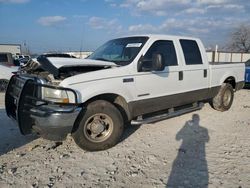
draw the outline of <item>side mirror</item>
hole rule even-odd
[[[163,71],[165,67],[165,62],[163,58],[162,54],[155,53],[157,54],[153,54],[152,61],[152,70],[155,71]]]
[[[144,59],[143,61],[144,57],[142,56],[141,56],[138,62],[137,67],[137,71],[139,72],[143,72],[144,71],[143,66]]]
[[[159,71],[163,71],[165,68],[165,64],[162,54],[153,54],[153,55],[151,60],[146,59],[142,56],[138,62],[137,68],[138,72],[142,72]]]

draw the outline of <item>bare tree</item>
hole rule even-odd
[[[250,52],[250,26],[244,25],[240,25],[231,35],[231,43],[229,45],[229,49],[238,52]]]

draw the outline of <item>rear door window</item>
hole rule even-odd
[[[203,64],[201,56],[200,50],[196,42],[197,41],[192,40],[188,40],[182,39],[180,41],[182,49],[184,54],[186,65],[194,65]]]

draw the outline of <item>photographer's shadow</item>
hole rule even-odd
[[[182,143],[178,151],[178,154],[176,158],[173,163],[171,172],[168,179],[167,187],[189,187],[204,188],[208,187],[208,182],[209,180],[207,163],[206,156],[205,145],[209,140],[208,130],[205,128],[199,125],[200,119],[199,114],[195,114],[192,116],[192,120],[186,122],[183,128],[178,132],[176,136],[176,140],[182,140]]]

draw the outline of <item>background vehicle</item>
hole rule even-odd
[[[38,132],[42,137],[57,140],[65,138],[67,134],[71,133],[77,145],[83,149],[90,150],[102,150],[114,146],[120,139],[126,124],[137,124],[150,123],[192,111],[201,109],[203,102],[210,102],[213,108],[220,111],[226,111],[231,107],[235,91],[241,89],[244,85],[244,75],[245,67],[243,63],[208,63],[206,53],[201,41],[195,38],[163,35],[143,35],[120,38],[109,41],[98,49],[86,59],[60,58],[40,56],[36,61],[32,61],[22,68],[21,73],[12,77],[6,93],[6,111],[9,116],[17,120],[20,130],[22,134],[29,134],[33,131]]]
[[[0,92],[5,92],[7,88],[8,84],[8,83],[10,79],[13,74],[13,72],[17,72],[18,71],[18,67],[12,66],[10,67],[3,65],[0,62]]]
[[[11,53],[0,53],[0,64],[8,66],[13,66],[13,58]]]
[[[12,72],[16,72],[18,69],[18,67],[14,67],[13,58],[11,53],[0,53],[0,92],[5,92],[6,88],[7,88],[8,82],[13,74],[12,73]]]
[[[245,85],[246,87],[250,87],[250,58],[245,64],[246,68],[245,73]]]
[[[19,61],[20,65],[25,65],[27,62],[28,64],[28,62],[30,59],[30,57],[23,57],[25,58],[20,58]]]
[[[42,56],[49,57],[56,57],[71,58],[77,58],[75,56],[63,53],[45,53],[47,54],[43,54]]]
[[[31,58],[29,55],[16,55],[18,56],[14,56],[14,60],[13,64],[16,66],[18,66],[26,64]]]

